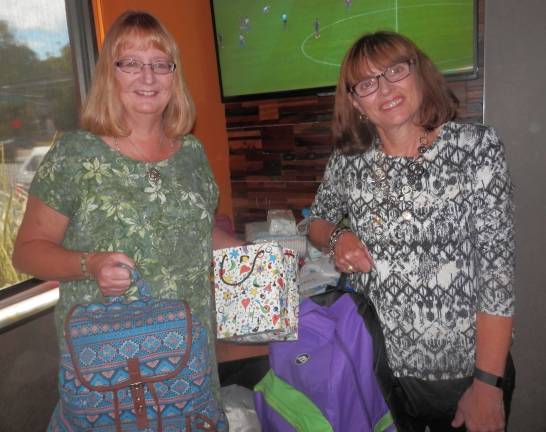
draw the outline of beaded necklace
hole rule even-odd
[[[404,222],[410,222],[413,218],[413,201],[414,193],[420,186],[422,177],[426,174],[425,161],[424,155],[430,150],[431,146],[428,142],[428,137],[429,131],[425,130],[419,139],[419,145],[417,150],[417,154],[409,164],[407,168],[406,178],[407,182],[401,186],[398,190],[392,190],[388,177],[388,172],[389,168],[387,163],[383,145],[378,137],[374,140],[374,144],[371,173],[372,183],[375,189],[374,193],[374,197],[379,204],[386,203],[391,207],[395,205],[402,208],[400,216]],[[380,224],[383,222],[377,213],[371,216],[375,224]]]

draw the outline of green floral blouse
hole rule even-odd
[[[211,285],[209,277],[212,258],[212,224],[218,196],[218,190],[201,143],[193,135],[186,135],[182,140],[182,147],[169,159],[154,163],[147,163],[131,159],[115,151],[97,136],[84,130],[65,134],[46,156],[35,176],[30,189],[31,194],[70,219],[62,245],[68,249],[80,251],[120,251],[133,258],[144,279],[148,281],[156,298],[185,298],[211,333]],[[60,297],[55,311],[58,338],[62,344],[62,321],[72,305],[79,303],[102,301],[102,295],[94,281],[69,281],[60,284]],[[148,179],[147,171],[154,166],[160,173],[160,178],[156,183]],[[133,286],[126,295],[131,296],[136,293]],[[209,336],[211,349],[214,353],[213,338]]]

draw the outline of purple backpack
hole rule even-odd
[[[269,346],[269,358],[271,369],[255,388],[255,400],[256,410],[262,426],[262,432],[325,431],[347,432],[354,431],[395,431],[393,419],[374,375],[372,339],[350,295],[344,294],[330,306],[322,306],[307,298],[300,305],[298,341],[272,342]]]

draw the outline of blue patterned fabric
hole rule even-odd
[[[133,301],[124,301],[120,298],[112,298],[110,302],[74,306],[69,312],[65,325],[66,344],[63,344],[59,377],[60,400],[49,427],[49,431],[163,431],[182,432],[202,430],[227,431],[225,418],[212,393],[211,380],[212,365],[207,344],[206,330],[191,312],[187,302],[176,300],[158,300],[148,297],[147,285],[140,278],[137,282],[141,298]]]

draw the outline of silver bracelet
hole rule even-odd
[[[89,254],[85,252],[80,255],[80,266],[81,272],[85,279],[89,280],[92,279],[92,275],[89,273],[87,263],[87,258]]]
[[[339,226],[334,229],[329,238],[328,247],[328,254],[332,262],[335,258],[335,248],[338,241],[341,237],[344,234],[348,232],[353,232],[348,228],[343,226]]]

